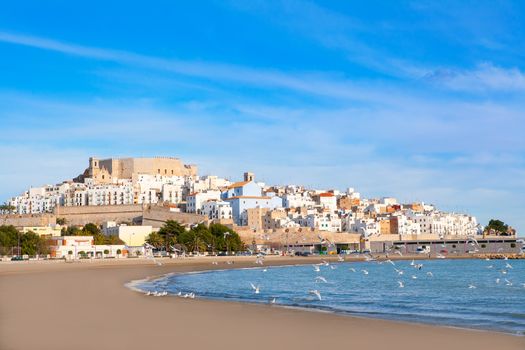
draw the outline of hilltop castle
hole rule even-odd
[[[119,159],[115,158],[101,159],[91,157],[89,160],[89,167],[85,170],[83,174],[74,179],[77,182],[84,182],[84,179],[89,178],[93,179],[93,182],[102,184],[107,183],[112,183],[113,179],[132,179],[134,175],[142,174],[151,175],[174,176],[197,176],[197,166],[183,164],[180,159],[171,157],[135,158],[125,158]]]

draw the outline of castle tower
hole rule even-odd
[[[254,181],[255,177],[255,174],[251,172],[245,172],[244,175],[244,181]]]
[[[99,159],[95,157],[90,157],[89,160],[89,176],[92,177],[96,177],[98,174],[100,169],[99,166]]]

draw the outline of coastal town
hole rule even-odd
[[[51,250],[50,257],[109,256],[146,255],[148,246],[162,250],[146,242],[168,222],[176,222],[188,229],[197,225],[217,224],[226,227],[240,236],[246,248],[252,252],[309,254],[313,253],[340,254],[356,252],[415,254],[433,254],[438,257],[468,254],[499,253],[522,253],[520,241],[514,229],[500,223],[501,229],[492,221],[486,228],[470,214],[444,212],[433,205],[425,203],[401,203],[393,197],[366,198],[352,187],[342,191],[334,189],[311,189],[298,185],[271,185],[258,181],[254,173],[245,172],[239,182],[211,175],[199,176],[197,166],[185,164],[179,159],[170,157],[107,159],[91,157],[87,169],[77,177],[58,184],[32,188],[20,195],[9,199],[3,207],[0,225],[15,227],[23,233],[30,232],[49,239]],[[117,241],[106,240],[100,244],[94,244],[93,237],[82,235],[68,235],[68,227],[82,228],[89,223],[107,237],[118,237]],[[179,250],[168,245],[163,247],[165,253]],[[185,253],[196,253],[186,248],[182,247]],[[208,254],[211,249],[203,249]]]

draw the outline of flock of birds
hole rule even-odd
[[[404,276],[405,272],[414,280],[418,279],[417,274],[408,272],[397,267],[395,262],[390,259],[379,261],[375,259],[370,255],[365,255],[365,261],[374,261],[378,264],[386,263],[392,265],[393,271],[399,276]],[[321,271],[321,267],[325,266],[333,270],[337,269],[337,265],[331,264],[328,261],[324,260],[320,263],[312,265],[313,271],[318,274],[314,278],[314,283],[328,283],[328,280],[324,276],[320,275]],[[420,271],[423,270],[424,264],[417,262],[413,259],[408,265],[416,271]],[[506,264],[499,271],[502,275],[506,275],[513,266],[508,262],[508,258],[504,258]],[[308,294],[313,295],[320,301],[324,299],[319,289],[308,290]],[[261,286],[250,283],[252,289],[255,294],[260,294]],[[405,288],[405,284],[401,279],[397,279],[398,288]],[[426,271],[425,274],[429,279],[434,277],[433,271]],[[512,286],[513,282],[503,277],[506,286]],[[257,257],[256,264],[263,265],[263,257]],[[473,283],[469,283],[467,286],[468,289],[475,289],[478,287]],[[369,275],[370,272],[366,269],[361,269],[360,272],[364,275]],[[338,262],[344,262],[345,260],[343,256],[338,256]],[[356,273],[358,272],[355,267],[350,267],[349,271]],[[495,279],[496,284],[500,284],[502,278],[497,278]],[[276,298],[271,298],[270,303],[275,305],[276,301]],[[490,269],[494,268],[494,265],[489,265],[485,268]],[[398,254],[402,256],[402,252],[397,252]],[[525,283],[520,284],[525,288]],[[486,258],[486,262],[492,259]],[[263,273],[268,270],[263,269]]]
[[[403,270],[397,266],[395,262],[390,259],[380,261],[369,255],[364,255],[365,261],[381,264],[385,263],[392,265],[393,270],[398,278],[397,280],[398,288],[405,288],[405,282],[402,281],[400,276],[404,276],[405,272],[414,280],[418,279],[417,274]],[[337,265],[331,264],[324,259],[322,262],[312,265],[313,269],[316,274],[314,278],[314,283],[328,283],[328,281],[324,276],[320,275],[323,266],[332,270],[337,269]],[[495,284],[500,284],[505,283],[506,286],[512,286],[513,282],[505,277],[513,266],[508,262],[508,258],[504,258],[505,265],[499,268],[500,275],[495,280]],[[168,291],[147,291],[145,295],[158,297],[168,295]],[[315,296],[319,301],[324,300],[319,289],[310,289],[307,294]],[[421,271],[424,266],[422,263],[417,263],[413,259],[409,266],[416,271]],[[177,297],[195,299],[195,293],[186,293],[178,292]],[[254,294],[260,294],[261,286],[250,282],[250,286]],[[264,255],[256,255],[255,265],[264,265]],[[475,238],[471,238],[469,244],[477,248],[479,245]],[[425,271],[426,278],[434,278],[433,271]],[[478,287],[473,283],[469,283],[467,286],[468,289],[475,289]],[[361,269],[359,272],[366,276],[370,273],[367,269]],[[163,264],[152,257],[151,258],[156,265],[160,266]],[[338,256],[338,262],[345,262],[344,256]],[[488,269],[497,269],[494,264],[485,266]],[[271,305],[276,303],[276,298],[272,298],[268,301]],[[356,268],[350,266],[349,270],[353,273],[357,273]],[[226,264],[230,265],[234,264],[234,261],[227,261]],[[218,265],[218,261],[213,261],[211,265]],[[399,250],[394,253],[403,256]],[[267,268],[263,268],[261,272],[267,272]],[[525,283],[520,284],[525,288]],[[486,258],[486,262],[492,259]]]

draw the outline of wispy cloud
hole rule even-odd
[[[426,75],[424,79],[453,90],[466,91],[497,91],[510,92],[512,91],[525,92],[525,73],[516,67],[512,68],[504,68],[496,66],[491,63],[484,63],[479,65],[475,68],[470,70],[450,69],[440,69]]]
[[[283,88],[318,95],[325,95],[333,97],[367,99],[371,98],[370,94],[364,93],[350,81],[331,79],[321,76],[317,73],[310,73],[288,74],[276,70],[261,68],[254,68],[242,66],[210,62],[177,60],[139,54],[131,52],[76,45],[46,38],[0,32],[0,42],[8,43],[57,52],[91,59],[115,62],[124,65],[147,68],[152,70],[165,71],[185,76],[214,80],[229,81],[256,86]]]

